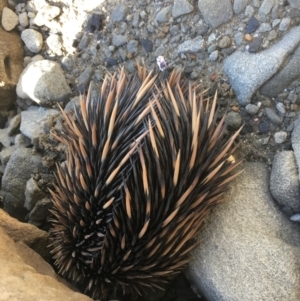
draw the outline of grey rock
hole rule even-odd
[[[127,42],[127,36],[125,35],[113,35],[112,42],[112,43],[115,47],[119,47],[125,45]]]
[[[241,46],[243,42],[244,38],[244,36],[242,32],[238,32],[234,35],[234,39],[236,46]]]
[[[15,205],[16,209],[21,203],[24,207],[25,195],[25,190],[26,184],[30,177],[32,173],[36,170],[43,173],[47,173],[47,169],[43,166],[42,161],[42,157],[39,153],[33,154],[32,149],[26,148],[18,148],[12,155],[6,167],[4,174],[2,178],[2,190],[9,193],[20,202],[17,204],[13,204],[7,205],[10,209],[12,211]],[[12,213],[14,212],[8,212],[8,213]]]
[[[259,13],[263,15],[268,15],[270,12],[272,8],[275,3],[275,0],[263,0],[263,1],[259,9]]]
[[[218,50],[214,50],[209,56],[209,60],[212,61],[216,61],[217,60],[219,55],[219,51]]]
[[[233,9],[235,13],[235,14],[239,14],[243,12],[243,11],[250,2],[252,0],[235,0],[233,5]]]
[[[228,36],[223,36],[220,40],[218,45],[220,45],[218,46],[222,49],[227,48],[231,46],[231,38]]]
[[[198,5],[199,9],[203,16],[206,23],[208,23],[211,27],[215,28],[227,22],[232,18],[233,14],[231,0],[224,0],[221,2],[218,0],[200,0],[202,1],[198,1]]]
[[[298,0],[288,0],[289,3],[292,8],[296,8],[300,9],[300,1]]]
[[[9,121],[9,125],[7,129],[9,137],[10,136],[11,136],[15,134],[19,128],[21,120],[21,115],[19,114],[15,116]]]
[[[287,31],[290,25],[291,21],[292,20],[288,17],[285,18],[284,17],[280,23],[279,28],[280,31]]]
[[[12,140],[10,136],[9,137],[7,128],[3,129],[0,129],[0,140],[1,144],[5,147],[7,147],[11,146],[12,142]]]
[[[122,4],[118,4],[114,9],[111,14],[111,20],[114,22],[121,22],[125,17],[127,12],[127,8],[126,6]]]
[[[168,6],[163,8],[158,12],[158,14],[156,16],[156,21],[160,23],[163,23],[168,22],[171,16],[172,8],[172,6]]]
[[[192,12],[194,8],[193,7],[187,0],[176,0],[174,3],[172,10],[172,16],[175,18],[179,17],[183,15],[188,14]]]
[[[90,39],[89,35],[85,33],[81,38],[80,42],[79,43],[78,48],[79,50],[83,50],[86,49],[87,45],[88,46]]]
[[[280,102],[276,104],[276,107],[278,111],[282,114],[286,114],[284,113],[286,112],[284,104],[281,102]]]
[[[251,104],[247,104],[245,108],[247,112],[248,113],[252,115],[256,114],[259,110],[259,107],[257,105]]]
[[[36,225],[39,225],[46,220],[49,214],[49,209],[51,209],[52,205],[52,201],[50,200],[51,199],[45,198],[44,199],[37,201],[33,209],[30,211],[29,216],[29,223]]]
[[[259,32],[262,33],[268,32],[271,31],[272,28],[270,24],[268,23],[261,23],[258,29]]]
[[[281,151],[275,155],[272,165],[270,180],[270,190],[272,195],[280,206],[289,206],[296,212],[300,212],[300,185],[299,180],[298,169],[293,151]]]
[[[242,118],[240,113],[231,111],[231,113],[230,111],[226,117],[226,122],[229,130],[237,130],[241,127],[242,123]]]
[[[270,121],[275,125],[279,126],[281,125],[283,121],[282,117],[278,116],[278,115],[273,108],[266,107],[265,110],[265,112]]]
[[[90,66],[88,66],[79,76],[77,82],[78,80],[78,89],[81,93],[85,93],[83,92],[87,91],[89,82],[90,82],[92,77],[94,73],[94,68]]]
[[[298,170],[300,170],[300,117],[298,117],[294,122],[294,128],[292,132],[291,138],[292,146],[296,160],[297,166],[298,166]],[[299,178],[300,180],[300,176],[299,174]]]
[[[300,57],[300,47],[298,47],[293,54],[289,57],[288,58],[288,63],[284,64],[282,69],[277,73],[268,81],[264,84],[260,90],[260,93],[269,97],[274,97],[281,92],[286,88],[293,82],[300,77],[300,63],[299,65]]]
[[[287,133],[283,131],[278,131],[280,132],[276,132],[274,135],[274,139],[275,143],[279,144],[283,143],[286,139],[287,137]],[[300,205],[300,202],[299,203]]]
[[[205,49],[205,42],[203,38],[201,37],[197,37],[197,38],[190,40],[188,40],[180,44],[178,48],[178,53],[187,52],[197,52],[201,51]]]
[[[35,205],[37,202],[37,201],[41,200],[46,197],[46,195],[39,187],[37,182],[32,178],[30,178],[27,182],[26,184],[25,197],[24,207],[28,210],[32,210]]]
[[[4,148],[0,153],[0,157],[1,163],[4,167],[7,164],[11,156],[16,149],[16,146],[12,145],[11,146]]]
[[[20,25],[24,28],[28,27],[29,23],[29,21],[28,17],[27,12],[22,12],[24,13],[19,14],[18,18],[19,22]]]
[[[154,53],[155,57],[162,56],[164,56],[165,52],[166,52],[166,48],[164,44],[161,44],[155,51]]]
[[[244,170],[237,179],[226,196],[226,202],[217,206],[209,216],[203,230],[199,235],[199,247],[192,252],[192,260],[189,266],[189,275],[192,281],[196,284],[209,301],[260,301],[264,300],[285,301],[299,301],[300,284],[298,280],[300,273],[298,266],[300,258],[300,232],[297,224],[291,223],[281,212],[270,194],[268,185],[269,179],[268,167],[262,163],[247,163],[242,166]]]
[[[238,100],[241,105],[247,105],[250,101],[253,94],[258,89],[279,70],[284,63],[286,59],[299,43],[300,39],[300,25],[290,30],[279,42],[275,44],[269,49],[256,54],[252,54],[237,51],[227,58],[225,59],[224,66],[224,70],[229,78],[232,87],[236,95]]]
[[[127,51],[130,53],[137,53],[138,51],[138,41],[136,40],[132,40],[128,42],[127,47]]]
[[[42,48],[43,44],[43,39],[42,34],[37,31],[33,29],[25,29],[21,34],[21,38],[29,50],[34,53],[38,53]]]
[[[17,136],[16,134],[15,141],[15,147],[18,148],[23,148],[21,147],[25,148],[29,147],[31,144],[31,139],[22,134],[18,134]]]
[[[132,26],[134,27],[138,27],[140,18],[140,14],[138,10],[137,12],[134,13],[132,22]]]
[[[20,76],[19,81],[17,87],[17,95],[22,98],[28,98],[34,101],[39,104],[47,103],[54,103],[62,101],[67,101],[71,93],[71,90],[67,83],[63,72],[59,64],[55,62],[47,60],[41,60],[29,64]]]
[[[292,216],[290,218],[291,221],[300,222],[300,213],[296,213],[298,214],[295,214]]]
[[[20,130],[22,134],[31,139],[32,143],[37,146],[39,139],[40,135],[47,132],[44,128],[44,125],[48,123],[51,119],[59,115],[61,113],[57,110],[51,109],[47,109],[40,107],[35,107],[31,106],[27,111],[22,111],[21,114],[21,123]]]
[[[14,12],[10,9],[6,7],[4,7],[2,13],[2,18],[1,23],[3,27],[6,31],[10,31],[14,29],[18,24],[19,20],[18,17],[15,12]]]
[[[252,17],[255,12],[255,9],[250,5],[248,5],[245,10],[245,15],[250,18],[251,17]]]

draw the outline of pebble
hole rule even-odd
[[[188,40],[180,44],[178,48],[178,53],[187,52],[198,52],[202,50],[204,50],[205,44],[205,42],[203,38],[201,37],[197,37],[197,38],[190,40]]]
[[[113,35],[112,42],[113,46],[118,47],[125,45],[127,42],[127,36],[123,35]]]
[[[255,17],[251,17],[248,22],[245,30],[245,33],[249,33],[249,34],[255,31],[257,31],[255,30],[259,27],[259,23],[258,21]]]
[[[287,133],[283,131],[279,131],[281,132],[276,132],[274,135],[274,139],[275,143],[279,144],[283,143],[286,139],[287,137]]]
[[[160,23],[164,23],[169,21],[169,20],[171,16],[172,10],[171,4],[170,6],[165,7],[161,10],[159,12],[156,16],[156,21]]]
[[[275,0],[263,0],[263,1],[259,9],[259,13],[263,15],[268,15],[270,12],[272,8],[275,3]]]
[[[12,30],[18,25],[19,21],[18,15],[10,9],[6,7],[4,7],[2,13],[2,18],[1,23],[3,27],[6,31],[10,31]]]
[[[263,23],[259,26],[258,31],[261,33],[263,33],[271,31],[272,28],[270,24],[268,23]]]
[[[248,51],[251,53],[254,53],[258,52],[262,42],[263,38],[264,37],[260,36],[255,38],[254,38],[252,42],[249,45]]]
[[[127,13],[127,7],[125,5],[121,4],[118,4],[114,9],[111,14],[111,18],[113,22],[120,22],[124,20],[125,16]]]
[[[242,123],[242,117],[240,113],[231,111],[231,113],[230,111],[226,117],[226,121],[228,126],[228,129],[234,131],[232,130],[237,130],[241,127]]]
[[[277,110],[283,115],[286,113],[285,106],[282,102],[278,102],[276,105]]]
[[[213,51],[209,56],[209,60],[212,61],[216,61],[217,60],[219,55],[219,51],[217,50]]]
[[[222,49],[225,48],[227,48],[231,46],[231,38],[228,36],[223,36],[219,42],[218,46]]]
[[[251,104],[247,104],[245,108],[247,112],[248,113],[252,115],[256,114],[259,110],[259,107],[257,105]]]
[[[42,9],[38,10],[38,11],[34,20],[35,24],[38,26],[42,26],[44,25],[55,18],[59,15],[61,11],[59,7],[55,6],[45,5],[47,6],[43,6]]]
[[[47,37],[46,42],[50,50],[55,54],[59,56],[63,54],[62,49],[62,43],[61,36],[60,36],[56,34],[50,34],[48,38]]]
[[[268,121],[261,121],[258,126],[259,132],[262,134],[268,132],[269,130],[270,125]]]
[[[138,41],[136,40],[132,40],[128,42],[127,47],[127,51],[131,53],[135,53],[135,55],[138,51]]]
[[[38,53],[42,48],[43,44],[43,38],[42,34],[37,31],[33,29],[25,29],[21,34],[21,38],[29,50],[34,53]]]
[[[84,34],[80,40],[79,45],[78,43],[78,48],[79,50],[83,50],[86,49],[87,45],[88,46],[90,39],[89,35],[88,34]]]
[[[187,0],[177,0],[173,2],[175,3],[174,4],[172,10],[172,14],[173,18],[177,18],[183,15],[184,15],[188,14],[192,12],[194,8]]]
[[[285,18],[284,17],[280,23],[279,28],[280,31],[287,31],[290,25],[291,21],[292,20],[288,17]]]
[[[279,126],[281,125],[283,121],[282,117],[278,116],[274,109],[272,108],[265,108],[265,112],[270,121],[275,125]]]
[[[252,17],[255,12],[255,9],[252,7],[254,6],[248,5],[245,10],[245,15],[248,17]]]
[[[144,49],[145,51],[149,53],[149,52],[153,52],[153,42],[151,40],[147,39],[143,39],[142,41],[141,39],[141,45]]]
[[[242,32],[239,32],[234,35],[234,39],[236,46],[241,46],[243,42],[244,36]]]
[[[29,21],[28,16],[26,12],[22,12],[24,13],[19,14],[18,18],[19,20],[19,24],[24,28],[28,27],[29,23]]]

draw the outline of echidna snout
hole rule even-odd
[[[54,135],[58,140],[66,145],[68,150],[66,165],[58,167],[56,191],[52,192],[53,202],[52,253],[60,273],[76,282],[85,284],[87,293],[95,298],[105,299],[118,289],[124,293],[141,294],[148,288],[160,288],[182,270],[188,261],[189,251],[195,247],[194,239],[206,216],[214,205],[222,200],[222,195],[235,175],[230,174],[239,163],[226,160],[232,155],[234,142],[239,132],[227,139],[226,134],[225,115],[218,123],[217,97],[211,100],[202,93],[197,86],[182,79],[180,71],[174,70],[167,80],[161,80],[143,67],[138,66],[136,75],[130,76],[122,69],[118,75],[106,75],[97,99],[91,97],[90,93],[81,99],[81,109],[75,109],[74,116],[63,114],[63,132]]]

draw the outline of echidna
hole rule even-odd
[[[124,293],[141,294],[148,288],[160,288],[182,270],[189,260],[189,251],[195,247],[194,238],[211,208],[222,200],[222,194],[235,176],[230,173],[239,164],[228,159],[234,150],[233,144],[239,131],[227,140],[225,115],[218,123],[216,105],[217,96],[212,101],[195,85],[181,78],[181,71],[173,70],[167,80],[161,80],[143,67],[138,66],[136,74],[129,77],[123,69],[116,75],[107,75],[97,98],[91,96],[90,90],[87,96],[81,98],[81,110],[76,108],[73,116],[64,114],[63,131],[56,134],[56,138],[68,147],[67,161],[58,167],[56,191],[52,192],[53,204],[52,253],[60,273],[76,282],[85,283],[87,294],[105,301],[109,295],[120,288]]]

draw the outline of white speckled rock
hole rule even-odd
[[[199,236],[201,243],[192,255],[193,259],[189,266],[190,275],[200,288],[209,301],[300,301],[300,272],[299,268],[300,256],[300,233],[298,225],[288,220],[278,208],[270,194],[268,185],[269,179],[269,174],[267,166],[261,163],[247,163],[241,167],[245,170],[232,185],[227,197],[227,202],[217,206],[207,220],[206,226]]]
[[[33,29],[26,29],[22,32],[21,37],[21,38],[24,42],[26,46],[30,51],[34,53],[38,53],[42,48],[43,44],[43,39],[42,34],[37,31]]]

